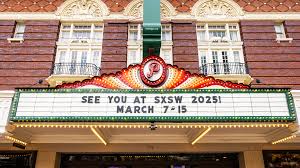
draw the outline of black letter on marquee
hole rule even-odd
[[[117,113],[123,113],[124,111],[124,106],[117,106]]]
[[[86,100],[87,96],[83,96],[82,99],[83,100],[80,102],[85,103],[87,102],[87,98]]]
[[[121,96],[121,99],[122,103],[126,103],[127,101],[127,96]]]
[[[154,103],[159,103],[160,101],[159,100],[159,96],[155,96],[155,98],[153,99],[155,99]]]
[[[125,113],[132,113],[132,110],[130,106],[127,106]]]
[[[142,109],[138,106],[134,106],[134,113],[140,113],[140,109]]]
[[[93,96],[88,96],[88,103],[93,103]]]
[[[139,97],[137,96],[136,96],[133,103],[140,103]]]
[[[141,96],[142,100],[142,103],[145,103],[145,100],[146,96]]]
[[[100,96],[95,96],[95,103],[100,103]]]
[[[113,96],[108,96],[109,102],[110,103],[112,103],[112,100]]]
[[[182,98],[184,97],[180,96],[174,96],[176,103],[182,103]]]
[[[148,113],[154,113],[154,106],[148,106]]]

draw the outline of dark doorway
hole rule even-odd
[[[216,154],[61,154],[61,168],[239,168],[239,162],[237,153],[220,153]]]
[[[300,168],[300,151],[298,150],[291,150],[289,151],[265,151],[263,152],[264,156],[265,166],[267,168]]]
[[[28,151],[0,151],[0,167],[3,168],[34,168],[35,166],[36,156],[36,152]]]

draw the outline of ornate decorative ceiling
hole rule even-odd
[[[300,0],[233,0],[246,12],[300,12]],[[0,12],[52,12],[56,11],[59,6],[65,1],[63,0],[0,0]],[[122,12],[125,8],[132,0],[102,0],[107,6],[111,12]],[[194,5],[198,0],[168,0],[176,9],[179,12],[189,12]],[[203,1],[219,1],[217,0],[200,0]]]

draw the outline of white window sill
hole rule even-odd
[[[17,42],[22,43],[24,42],[24,38],[7,38],[7,39],[9,43],[13,42]]]
[[[240,41],[228,42],[208,42],[198,41],[198,46],[242,46],[243,44],[244,43]]]
[[[77,43],[73,42],[75,43],[68,41],[65,42],[59,41],[55,43],[60,46],[62,46],[70,45],[71,46],[85,46],[89,45],[100,46],[102,45],[102,42],[98,42],[90,41],[86,43],[84,42],[79,42]]]
[[[277,43],[283,42],[287,42],[287,40],[290,44],[292,42],[293,38],[278,38],[276,39]]]

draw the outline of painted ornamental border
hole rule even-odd
[[[222,89],[157,89],[92,89],[50,89],[17,89],[12,103],[10,115],[10,121],[17,122],[291,122],[296,120],[296,116],[295,107],[292,95],[289,89]],[[285,93],[287,100],[289,112],[289,116],[186,116],[182,117],[178,116],[153,116],[149,117],[137,116],[89,116],[74,116],[46,117],[34,117],[30,116],[26,117],[17,117],[16,115],[20,93],[143,93],[147,94],[160,93],[187,93],[185,94],[194,93],[260,93]]]

